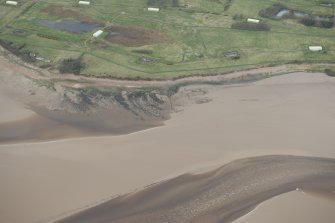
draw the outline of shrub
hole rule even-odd
[[[63,60],[59,69],[59,72],[62,73],[67,73],[80,74],[81,70],[85,67],[80,58],[76,59],[70,59],[72,58]]]
[[[233,16],[233,20],[244,20],[245,18],[243,14],[236,14]]]
[[[153,51],[151,50],[143,49],[140,49],[136,50],[132,50],[132,52],[140,54],[144,54],[149,55],[153,54]]]
[[[322,27],[325,28],[332,28],[334,26],[334,22],[330,21],[322,21],[321,24]]]
[[[299,21],[306,26],[314,26],[316,21],[315,20],[315,19],[308,17],[310,18],[304,18]]]
[[[161,8],[168,7],[166,6],[178,7],[179,5],[179,0],[147,0],[147,5],[153,7],[153,6]]]
[[[324,70],[327,75],[333,77],[335,77],[335,70],[329,69],[328,68]]]
[[[228,0],[225,5],[224,7],[224,11],[228,11],[231,6],[233,0]]]
[[[34,62],[36,61],[35,57],[31,56],[31,52],[27,50],[25,50],[25,44],[19,45],[15,45],[11,42],[3,40],[0,39],[0,45],[7,50],[16,56],[21,58],[23,61],[30,62]]]

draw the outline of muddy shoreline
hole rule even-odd
[[[292,72],[296,72],[306,70],[308,66],[303,64],[271,66],[267,67],[262,66],[255,68],[251,68],[244,70],[239,70],[227,73],[204,76],[198,75],[174,79],[150,80],[125,80],[112,78],[104,78],[90,77],[86,75],[60,74],[54,73],[46,69],[43,69],[23,61],[18,57],[12,54],[0,46],[0,65],[14,70],[33,80],[41,80],[60,83],[60,84],[77,89],[91,87],[124,87],[131,90],[133,88],[158,87],[162,87],[179,85],[183,86],[193,84],[220,84],[232,81],[239,82],[264,78]]]
[[[283,72],[288,72],[289,68],[284,66],[243,71],[224,75],[203,77],[191,77],[177,80],[155,81],[128,81],[82,77],[73,75],[57,75],[25,63],[11,54],[0,56],[0,64],[3,70],[0,85],[2,93],[17,95],[16,100],[20,100],[28,110],[32,111],[35,115],[27,118],[0,123],[0,144],[55,140],[64,138],[94,136],[118,135],[125,134],[163,125],[163,122],[169,119],[171,113],[176,112],[181,101],[199,104],[210,102],[210,98],[206,97],[206,91],[200,88],[187,92],[178,92],[181,87],[203,84],[227,85],[247,83],[283,74]],[[3,54],[7,53],[2,48]]]
[[[246,71],[208,78],[188,82],[168,81],[155,86],[155,82],[127,82],[116,80],[90,80],[69,75],[65,79],[27,68],[0,58],[1,67],[0,86],[0,101],[7,106],[1,112],[0,126],[2,141],[0,145],[0,179],[2,183],[0,194],[4,202],[0,203],[0,220],[16,223],[52,222],[107,200],[119,194],[125,194],[156,182],[205,168],[208,175],[185,175],[179,178],[181,183],[171,187],[163,186],[171,199],[156,200],[155,196],[140,192],[136,196],[147,198],[166,210],[175,205],[196,205],[179,215],[189,220],[188,213],[208,212],[213,218],[222,217],[227,221],[249,211],[262,200],[299,186],[310,189],[310,180],[324,182],[312,189],[330,189],[322,186],[333,185],[333,174],[329,178],[332,182],[326,183],[323,161],[292,161],[285,170],[281,165],[266,170],[257,167],[256,163],[262,164],[262,160],[255,162],[255,168],[236,169],[228,176],[218,169],[216,175],[209,171],[220,165],[243,158],[277,154],[334,158],[333,124],[335,107],[333,101],[335,79],[320,73],[292,73],[284,75],[280,72],[268,73],[263,70]],[[244,209],[236,209],[236,203],[228,199],[227,207],[233,215],[222,216],[216,212],[222,207],[219,200],[211,199],[212,195],[222,200],[215,189],[240,194],[231,189],[252,186],[256,179],[270,186],[251,197],[249,188],[240,192],[246,200]],[[131,193],[121,197],[127,206],[136,208],[132,202],[136,201]],[[184,183],[194,189],[185,192],[183,198],[174,188],[184,191]],[[191,198],[195,194],[204,195],[203,199],[194,203]],[[142,220],[147,223],[145,208],[150,208],[150,204],[144,204]],[[307,178],[301,179],[301,169],[309,169]],[[239,187],[228,187],[222,180],[236,183]],[[166,184],[162,183],[144,190],[149,190]],[[277,162],[265,162],[266,167]],[[284,179],[278,184],[276,179]],[[296,170],[298,175],[291,176]],[[208,185],[209,190],[203,190]]]

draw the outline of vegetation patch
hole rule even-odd
[[[51,40],[59,40],[59,37],[55,36],[48,35],[46,34],[38,33],[37,36],[39,36],[39,37]]]
[[[174,7],[178,7],[179,5],[179,0],[147,0],[147,5],[148,7],[152,7],[165,8],[170,6]]]
[[[241,22],[237,22],[232,24],[231,28],[236,29],[244,30],[257,31],[270,31],[270,26],[264,23],[255,23]]]
[[[141,1],[95,0],[88,6],[79,6],[77,1],[21,1],[19,7],[1,7],[0,12],[0,38],[4,47],[27,61],[31,61],[37,66],[48,66],[50,70],[75,73],[87,76],[125,79],[130,80],[148,80],[177,79],[183,77],[212,75],[258,67],[296,62],[303,63],[310,61],[317,63],[324,63],[335,60],[335,30],[333,26],[334,19],[328,15],[333,15],[333,7],[324,7],[319,4],[324,1],[335,2],[331,0],[310,1],[304,0],[277,1],[219,0],[180,0],[180,6],[175,8],[177,1],[169,0],[145,0]],[[64,31],[64,21],[99,24],[99,26],[83,31]],[[239,60],[225,58],[224,53],[234,50],[242,54]],[[310,53],[306,46],[322,46],[328,53]],[[163,9],[157,13],[148,11],[146,7],[158,7]],[[99,29],[103,29],[103,34],[96,38],[91,35]],[[258,12],[267,18],[276,19],[276,21],[262,18],[260,24],[256,24],[259,19]],[[43,19],[51,23],[48,27],[41,25]],[[80,63],[76,60],[82,53],[86,55]],[[255,24],[245,22],[249,18],[254,18]],[[77,30],[80,24],[69,24]],[[292,17],[295,13],[300,17]],[[315,26],[326,27],[317,29]],[[276,2],[284,4],[272,4]],[[61,24],[61,28],[55,27]],[[309,23],[313,28],[308,27]]]
[[[159,31],[153,29],[149,29],[140,27],[122,26],[113,26],[106,29],[110,32],[109,35],[106,36],[106,40],[110,41],[110,42],[122,45],[129,47],[136,47],[153,44],[160,43],[168,42],[169,40],[168,36],[165,34]]]
[[[335,69],[330,69],[328,68],[323,71],[329,76],[334,77],[335,77]]]
[[[302,19],[301,18],[300,23],[301,23],[306,26],[320,27],[323,28],[332,28],[334,26],[334,22],[329,19],[323,18],[325,19],[320,20],[313,17],[307,17]]]
[[[28,33],[24,30],[20,29],[14,29],[13,33],[17,35],[18,36],[26,36],[27,34]]]
[[[242,14],[235,14],[232,18],[233,20],[242,21],[246,19],[246,17]]]
[[[154,53],[152,50],[142,49],[138,49],[137,50],[133,50],[131,51],[138,54],[151,55]]]
[[[227,0],[224,7],[224,11],[228,11],[232,4],[233,0]]]
[[[62,73],[72,73],[77,75],[81,73],[81,71],[85,68],[85,64],[82,61],[82,57],[80,57],[76,59],[71,58],[63,60],[60,67],[59,68],[59,72]]]
[[[1,40],[0,38],[0,45],[7,50],[12,53],[16,56],[21,58],[23,60],[27,62],[34,62],[36,61],[35,57],[31,56],[32,53],[29,51],[25,49],[26,45],[27,44],[21,44],[17,45],[14,43],[9,41]]]
[[[53,4],[49,4],[46,8],[42,9],[42,12],[52,15],[62,18],[70,18],[83,22],[92,23],[96,23],[102,25],[104,25],[104,22],[97,20],[85,15],[70,9],[66,9],[62,7],[64,6]]]

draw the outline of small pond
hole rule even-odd
[[[101,26],[99,25],[101,24],[83,22],[72,20],[65,20],[58,22],[46,20],[40,20],[39,23],[41,25],[49,28],[56,29],[73,33],[79,34],[93,30]]]
[[[316,21],[329,21],[329,18],[320,16],[314,16],[304,12],[287,9],[283,9],[277,13],[274,18],[277,19],[282,19],[286,17],[296,18],[297,19],[308,18],[312,18]]]

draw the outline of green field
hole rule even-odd
[[[335,62],[335,28],[325,28],[304,26],[296,19],[272,19],[260,17],[259,11],[279,2],[288,8],[308,13],[312,15],[325,16],[334,21],[335,1],[328,0],[332,5],[328,7],[320,5],[320,0],[283,0],[279,1],[263,0],[126,0],[92,0],[90,6],[79,6],[75,0],[62,0],[58,1],[44,0],[37,1],[21,0],[18,6],[7,6],[4,0],[0,0],[0,40],[13,51],[27,59],[33,55],[45,59],[41,60],[31,59],[31,62],[39,66],[58,71],[64,60],[71,59],[80,61],[83,66],[79,72],[84,75],[136,79],[162,79],[193,75],[208,75],[246,68],[297,62],[330,63]],[[64,20],[73,20],[100,24],[101,27],[82,33],[74,33],[41,26],[41,21],[49,21],[60,22]],[[262,23],[270,27],[270,31],[261,31],[232,29],[231,25],[236,22],[245,23],[247,18],[260,19]],[[223,55],[229,51],[236,51],[240,53],[240,59],[229,59]],[[323,52],[308,52],[309,45],[323,45]],[[104,30],[104,35],[94,39],[91,34],[100,29]],[[160,12],[150,12],[146,9],[150,6],[160,8]]]

